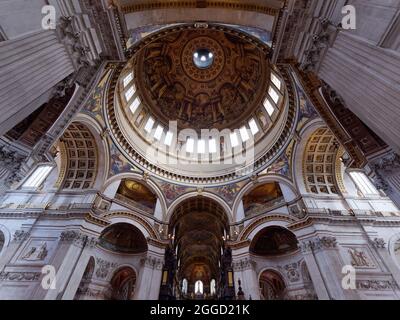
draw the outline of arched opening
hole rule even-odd
[[[182,294],[186,295],[188,290],[188,282],[186,278],[185,277],[182,281]]]
[[[179,282],[187,283],[187,290],[180,291],[180,299],[210,299],[216,297],[221,278],[220,270],[222,255],[224,247],[224,239],[228,233],[228,220],[225,212],[221,205],[211,199],[199,196],[187,200],[181,203],[175,210],[172,216],[171,221],[170,233],[173,238],[173,252],[175,252],[178,263],[177,274],[177,278]]]
[[[251,243],[250,247],[250,251],[254,254],[260,256],[274,256],[286,254],[294,252],[298,249],[298,242],[296,237],[293,233],[286,229],[282,227],[278,226],[271,226],[263,229],[255,236]]]
[[[5,237],[3,232],[1,230],[0,232],[0,255],[1,255],[4,245],[5,241]]]
[[[136,273],[132,268],[128,267],[124,267],[117,271],[112,278],[111,283],[111,300],[133,300],[135,290],[136,278]]]
[[[57,184],[61,186],[64,189],[88,189],[93,187],[97,175],[98,159],[98,155],[96,142],[94,136],[87,126],[79,122],[73,122],[68,128],[60,139],[57,149],[60,151],[61,157],[61,166],[60,175]]]
[[[244,213],[246,217],[251,216],[255,214],[259,214],[263,213],[276,206],[285,202],[282,191],[278,182],[269,182],[256,187],[249,192],[243,196],[243,201]]]
[[[265,270],[260,276],[260,281],[259,279],[260,287],[260,295],[262,300],[283,300],[285,296],[286,286],[281,275],[274,271],[270,270]]]
[[[340,145],[339,143],[333,134],[326,126],[318,129],[312,134],[307,143],[303,161],[304,173],[303,171],[304,180],[307,192],[315,194],[335,195],[339,194],[339,189],[338,182],[342,183],[341,172],[336,172],[336,160]],[[339,176],[340,181],[336,181]]]
[[[212,279],[210,285],[210,292],[211,296],[214,296],[216,293],[216,280],[214,279]]]
[[[95,266],[95,261],[93,257],[90,257],[90,258],[86,267],[79,286],[78,288],[74,299],[77,300],[83,299],[85,295],[87,295],[89,288],[90,283],[94,272]]]
[[[150,214],[154,214],[155,209],[157,200],[157,196],[144,184],[140,182],[134,180],[126,179],[122,179],[116,194],[115,198],[120,200]]]
[[[111,226],[104,230],[100,237],[99,245],[104,248],[116,252],[124,253],[135,254],[143,253],[147,251],[147,242],[144,236],[140,230],[136,227],[130,224],[126,223],[118,223]]]

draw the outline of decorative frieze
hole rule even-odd
[[[62,242],[73,243],[80,247],[85,246],[83,245],[93,247],[98,244],[98,238],[88,236],[88,235],[79,232],[77,231],[70,230],[66,231],[63,231],[60,236],[60,241]]]
[[[78,288],[77,293],[80,297],[84,296],[86,297],[98,299],[104,299],[105,297],[105,295],[103,291],[101,290],[97,290],[90,288]]]
[[[387,291],[395,290],[398,287],[394,281],[384,280],[358,280],[357,282],[356,280],[356,285],[357,289],[362,290]]]
[[[304,241],[300,243],[300,247],[303,253],[307,253],[315,250],[324,249],[329,249],[336,248],[337,246],[337,241],[335,237],[323,236],[325,237],[317,237],[313,239]]]
[[[4,272],[4,271],[0,273],[0,281],[38,281],[42,273],[38,272]]]

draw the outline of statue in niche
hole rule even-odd
[[[366,267],[371,266],[371,265],[368,258],[364,252],[353,248],[351,248],[347,251],[350,253],[351,258],[351,262],[352,266],[357,267]]]
[[[32,261],[41,261],[45,259],[47,257],[48,253],[47,245],[45,241],[43,241],[40,246],[32,246],[22,257],[23,260]]]

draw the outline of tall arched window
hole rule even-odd
[[[183,279],[182,284],[182,294],[185,294],[183,295],[187,294],[188,288],[188,281],[185,277],[185,279]]]
[[[215,295],[216,293],[216,280],[214,279],[212,279],[210,283],[210,293],[211,295]]]
[[[195,294],[203,294],[203,282],[199,280],[197,282],[196,280],[195,287]]]

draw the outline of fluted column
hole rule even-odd
[[[319,77],[329,84],[337,92],[342,96],[348,108],[354,113],[371,129],[376,133],[387,143],[399,153],[400,150],[400,109],[398,105],[400,98],[400,53],[379,47],[354,35],[348,31],[340,31],[333,45],[328,51],[322,62],[319,73]]]
[[[45,30],[22,36],[16,39],[0,42],[0,56],[2,57],[0,61],[0,135],[4,134],[34,111],[41,105],[49,100],[53,93],[53,88],[64,79],[75,71],[65,47],[59,40],[55,32],[50,30]]]

